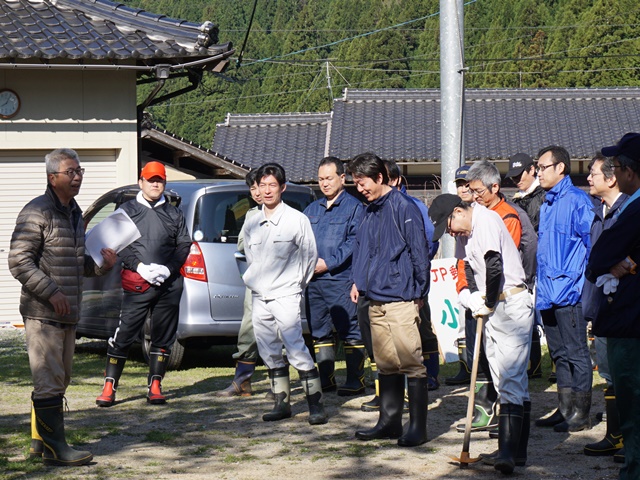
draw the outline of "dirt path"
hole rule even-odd
[[[503,476],[490,467],[479,463],[462,470],[448,458],[460,455],[463,435],[454,430],[466,411],[465,388],[443,387],[431,393],[428,418],[429,442],[417,448],[399,448],[391,441],[362,442],[353,438],[356,428],[373,426],[378,414],[360,412],[360,404],[371,397],[344,399],[333,394],[325,395],[330,419],[328,424],[314,427],[308,426],[306,402],[298,382],[293,382],[293,419],[267,424],[259,417],[272,406],[264,397],[267,384],[264,368],[260,370],[259,381],[253,385],[259,393],[249,398],[226,399],[214,397],[211,392],[226,386],[232,371],[228,368],[222,377],[209,368],[193,368],[186,371],[170,372],[164,384],[170,401],[166,406],[148,406],[144,399],[145,389],[137,375],[134,381],[125,377],[118,391],[119,403],[108,409],[96,408],[94,401],[102,380],[94,377],[76,377],[68,395],[70,411],[67,415],[67,429],[73,435],[80,433],[95,460],[90,466],[75,468],[44,468],[25,476],[14,476],[10,472],[0,473],[0,478],[143,479],[261,479],[270,478],[300,480],[356,478],[423,478],[434,479],[499,478]],[[583,444],[602,439],[605,429],[604,423],[588,431],[567,435],[532,426],[528,467],[516,469],[513,479],[616,479],[619,466],[609,458],[586,457],[582,453]],[[2,406],[0,444],[11,462],[24,458],[28,428],[28,409],[16,397],[28,398],[29,381],[16,381],[0,374],[0,402]],[[555,388],[542,379],[532,383],[533,419],[552,411],[556,402]],[[471,456],[493,451],[498,444],[485,433],[473,433],[471,444]],[[602,384],[595,389],[592,415],[603,409]],[[99,355],[85,357],[81,352],[76,361],[78,371],[87,363],[101,364]],[[19,442],[10,439],[16,432],[24,433]]]

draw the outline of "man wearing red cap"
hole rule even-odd
[[[161,382],[166,370],[166,362],[170,354],[178,324],[180,300],[183,288],[183,279],[179,270],[188,256],[191,241],[182,212],[168,202],[164,195],[166,177],[165,166],[158,162],[148,162],[143,169],[138,182],[141,190],[134,199],[123,204],[121,208],[137,226],[141,236],[118,254],[123,266],[122,272],[123,300],[119,325],[109,343],[103,393],[95,399],[98,406],[108,407],[114,404],[117,385],[132,344],[139,336],[150,310],[152,317],[147,401],[151,404],[163,404],[167,401],[161,390]]]

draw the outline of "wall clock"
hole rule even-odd
[[[9,89],[0,89],[0,118],[5,119],[11,118],[17,114],[20,108],[20,99],[16,92]]]

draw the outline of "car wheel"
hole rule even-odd
[[[167,366],[167,370],[175,370],[179,368],[184,357],[185,349],[183,345],[179,341],[175,341],[168,359]],[[141,341],[142,351],[145,362],[149,363],[149,356],[151,345],[151,315],[148,313],[144,326]]]

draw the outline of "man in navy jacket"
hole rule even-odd
[[[324,197],[310,204],[304,212],[310,221],[318,251],[318,258],[313,277],[306,290],[306,313],[310,328],[323,391],[337,391],[338,396],[352,396],[365,393],[364,372],[365,350],[356,314],[356,305],[349,299],[352,254],[357,230],[362,219],[363,204],[344,189],[345,175],[343,162],[335,157],[326,157],[319,163],[318,182]],[[335,350],[334,329],[344,344],[347,378],[345,384],[337,386],[335,380]]]
[[[617,220],[611,227],[603,231],[592,250],[587,267],[587,278],[603,286],[606,298],[601,305],[593,328],[595,335],[607,337],[607,346],[609,365],[616,391],[617,409],[621,432],[624,439],[625,465],[621,468],[619,478],[623,480],[640,478],[640,385],[640,303],[637,298],[640,287],[640,277],[637,273],[637,264],[640,260],[640,156],[640,133],[628,133],[614,146],[602,148],[603,155],[613,157],[615,176],[622,192],[631,196],[620,209]]]
[[[428,292],[430,267],[428,246],[420,210],[410,198],[388,185],[388,176],[384,163],[374,154],[366,153],[355,156],[348,166],[358,190],[369,203],[362,223],[356,236],[356,244],[354,248],[351,299],[355,304],[361,294],[370,300],[369,313],[374,354],[378,367],[381,405],[378,423],[373,429],[356,431],[356,437],[362,440],[398,438],[398,446],[416,446],[426,442],[427,384],[426,370],[423,364],[419,327],[420,322],[419,307]],[[408,389],[410,412],[410,426],[403,436],[402,415],[404,399],[404,374],[408,376]]]

